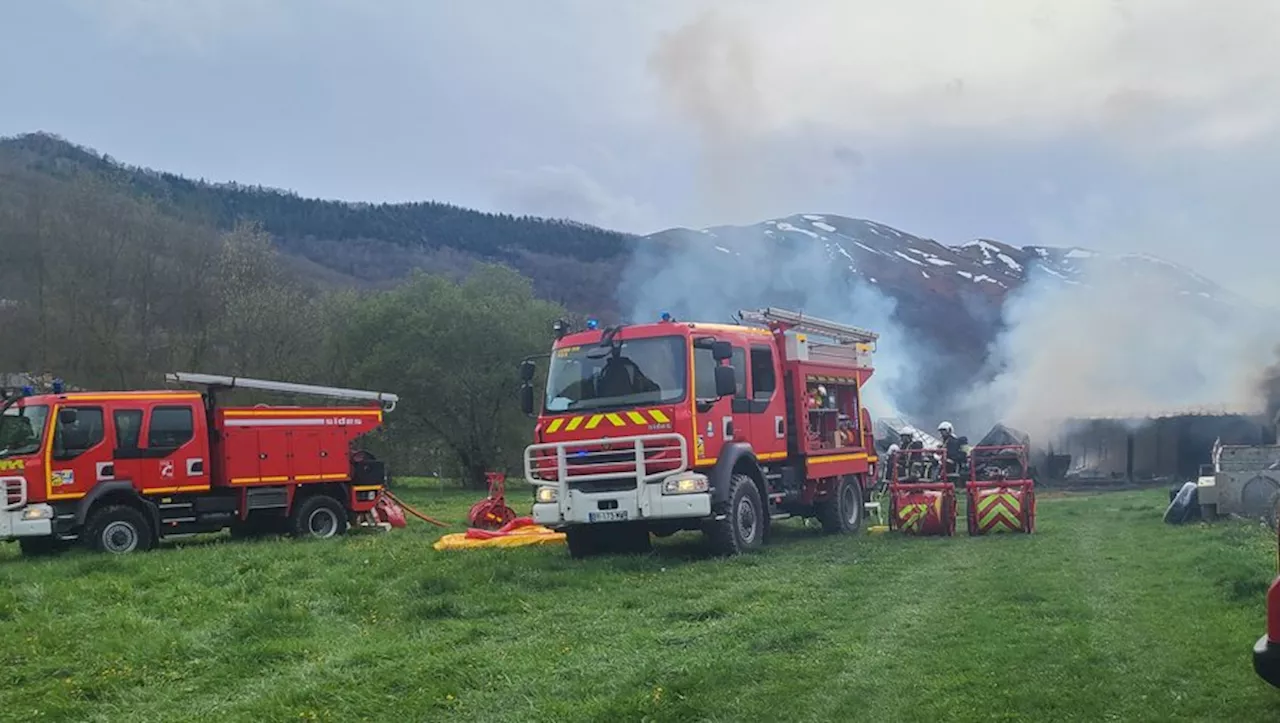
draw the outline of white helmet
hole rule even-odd
[[[947,421],[944,421],[939,424],[938,429],[940,433],[948,434],[953,432],[953,426],[951,422]]]
[[[913,427],[909,426],[904,426],[898,431],[899,436],[909,436],[913,437],[916,435],[916,431]]]

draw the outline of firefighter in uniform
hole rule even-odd
[[[938,429],[943,445],[945,470],[948,475],[959,474],[967,458],[964,447],[967,441],[964,437],[955,436],[952,422],[944,421],[939,424]]]

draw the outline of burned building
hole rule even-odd
[[[1227,445],[1273,444],[1276,438],[1274,425],[1263,412],[1222,407],[1156,410],[1139,413],[1116,413],[1066,420],[1057,426],[1059,432],[1043,442],[1043,470],[1047,478],[1126,482],[1193,480],[1198,476],[1201,465],[1210,464],[1215,441]]]

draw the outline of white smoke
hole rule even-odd
[[[923,380],[938,355],[921,336],[912,334],[896,319],[896,302],[834,260],[819,239],[797,240],[767,236],[757,228],[718,228],[705,233],[681,230],[643,241],[622,279],[620,295],[623,307],[635,322],[656,320],[665,311],[682,320],[730,324],[739,310],[770,306],[784,308],[875,331],[881,336],[873,359],[875,372],[866,389],[865,403],[876,417],[903,416],[920,410]]]
[[[1004,309],[1004,329],[989,352],[994,378],[961,394],[959,404],[972,418],[1003,422],[1045,440],[1070,418],[1127,417],[1138,419],[1188,409],[1262,412],[1266,402],[1258,390],[1260,371],[1267,366],[1280,333],[1280,318],[1223,290],[1210,291],[1212,285],[1174,267],[1144,258],[1094,258],[1074,285],[1047,273],[1037,273],[1007,299]]]

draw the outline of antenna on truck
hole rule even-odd
[[[166,373],[166,381],[205,386],[212,388],[241,388],[344,399],[376,401],[381,403],[385,412],[393,411],[399,398],[397,394],[265,380],[242,377],[181,372]]]
[[[738,313],[742,320],[775,329],[791,330],[829,337],[841,344],[874,344],[878,338],[879,334],[857,327],[843,324],[805,315],[801,313],[770,307],[758,310],[743,310]]]

